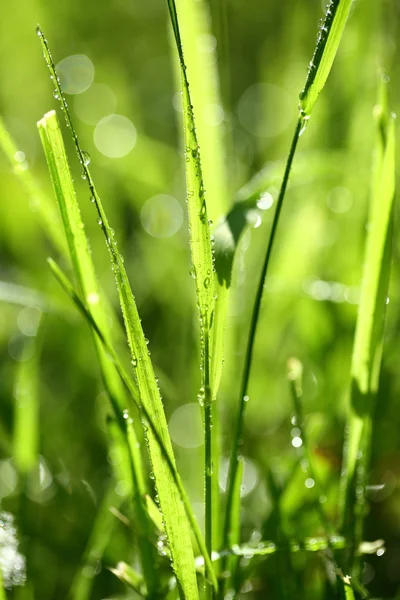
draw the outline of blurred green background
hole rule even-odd
[[[91,533],[96,511],[111,481],[113,456],[107,453],[103,390],[92,342],[87,327],[51,276],[45,259],[50,255],[69,268],[43,227],[37,196],[26,191],[14,169],[31,174],[56,208],[35,124],[49,109],[58,108],[34,29],[39,21],[50,43],[80,141],[91,157],[91,169],[123,254],[159,378],[179,467],[198,516],[202,520],[202,470],[201,415],[196,399],[199,387],[198,325],[188,246],[181,111],[176,61],[165,0],[55,3],[24,0],[2,4],[0,26],[0,113],[18,146],[17,168],[0,151],[0,508],[15,514],[21,551],[27,558],[27,584],[8,591],[8,598],[45,600],[66,598]],[[315,507],[317,499],[308,475],[298,465],[301,451],[291,444],[297,433],[291,422],[293,413],[286,376],[286,360],[294,355],[305,363],[304,408],[314,460],[325,486],[327,512],[335,520],[351,354],[363,257],[374,134],[373,114],[380,68],[390,76],[389,99],[395,112],[399,102],[398,24],[400,4],[397,0],[355,3],[331,76],[299,145],[264,299],[245,426],[242,541],[278,538],[269,472],[283,491],[280,526],[287,535],[299,538],[323,534]],[[199,62],[220,72],[221,101],[205,105],[197,116],[225,143],[227,180],[224,190],[228,206],[257,189],[269,205],[276,197],[297,114],[298,94],[302,89],[323,8],[320,0],[190,2],[211,15],[211,28],[195,40]],[[365,539],[385,539],[386,554],[365,558],[364,581],[374,597],[400,597],[399,329],[399,244],[396,233],[384,356],[373,444],[371,484]],[[254,213],[236,257],[228,321],[225,367],[219,399],[222,444],[221,489],[223,489],[253,297],[274,207]],[[20,400],[26,365],[34,365],[30,388],[35,378],[40,409],[37,465],[27,479],[18,472],[14,454],[15,406]],[[107,568],[132,557],[132,534],[118,519],[102,559],[86,575],[93,585],[89,598],[134,598]],[[118,301],[105,245],[68,134],[64,129],[74,179],[101,284],[117,309]],[[324,598],[324,564],[317,556],[295,555],[292,598]],[[257,563],[253,584],[242,598],[281,598],[278,581],[288,566],[273,557]],[[214,223],[222,215],[212,206]],[[246,186],[262,170],[261,177]]]

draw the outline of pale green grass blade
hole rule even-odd
[[[317,45],[312,59],[309,65],[309,69],[308,74],[304,88],[300,95],[300,107],[304,116],[309,116],[326,82],[333,64],[347,20],[353,0],[331,0],[327,7],[325,18],[318,33]]]
[[[82,562],[82,566],[77,573],[73,582],[69,596],[70,600],[89,600],[92,593],[97,562],[102,559],[104,552],[113,532],[115,522],[115,518],[110,509],[111,506],[118,507],[122,500],[115,491],[115,483],[112,482],[104,496],[99,507],[89,541],[85,550]]]
[[[122,381],[131,395],[134,402],[138,409],[142,411],[146,424],[152,432],[163,455],[172,478],[178,490],[194,535],[200,551],[204,556],[208,571],[211,575],[214,589],[217,590],[217,581],[213,571],[211,559],[207,551],[204,540],[198,525],[185,490],[181,482],[175,463],[168,450],[165,446],[156,424],[153,420],[145,405],[140,406],[135,394],[131,378],[130,378],[112,346],[105,337],[85,304],[81,300],[68,280],[53,260],[49,259],[49,265],[54,275],[67,294],[72,300],[82,315],[89,323],[98,336],[107,354],[113,362]],[[152,520],[158,525],[158,515],[148,512],[153,515]],[[151,502],[148,498],[147,503]],[[163,523],[162,527],[164,531]]]
[[[193,111],[196,116],[197,136],[201,152],[203,181],[207,194],[207,207],[209,218],[216,223],[219,218],[228,212],[230,203],[228,195],[229,186],[226,171],[226,161],[224,145],[224,115],[220,94],[217,65],[217,50],[212,46],[214,39],[212,33],[210,11],[206,0],[176,0],[176,6],[185,61],[190,78],[190,94],[193,107]]]
[[[96,320],[108,336],[107,317],[103,305],[87,238],[85,232],[70,172],[63,139],[55,111],[51,111],[45,115],[38,125],[39,132],[49,168],[51,178],[61,214],[75,276],[82,296],[91,309]],[[125,392],[115,368],[106,356],[99,340],[95,335],[95,342],[105,384],[122,431],[126,425],[123,418],[123,411],[126,407],[126,399]],[[156,582],[152,568],[154,561],[150,558],[151,550],[146,541],[140,546],[143,567],[144,571],[151,570],[148,577],[149,585]],[[142,477],[143,466],[140,453],[137,453],[131,463],[134,481]],[[147,519],[146,513],[143,509],[143,500],[136,503],[140,513]]]
[[[15,174],[21,182],[27,193],[30,201],[31,210],[38,214],[43,224],[44,229],[56,248],[63,253],[65,253],[65,241],[61,232],[59,216],[51,201],[43,191],[33,175],[26,161],[21,162],[17,160],[19,149],[8,131],[2,118],[0,116],[0,146],[13,168]]]
[[[193,109],[176,8],[174,0],[167,0],[179,57],[182,87],[185,142],[186,148],[186,177],[189,223],[189,234],[192,263],[192,272],[195,282],[200,321],[202,378],[201,392],[204,409],[205,463],[205,515],[206,543],[208,552],[211,556],[213,543],[213,518],[217,501],[215,479],[214,463],[216,458],[214,449],[216,441],[212,434],[213,422],[213,403],[214,395],[212,389],[214,368],[211,359],[213,344],[212,328],[213,324],[215,302],[214,297],[215,291],[214,269],[210,230],[198,140]],[[222,364],[222,355],[219,359]]]
[[[367,480],[369,456],[376,395],[378,387],[384,337],[384,330],[390,271],[393,218],[393,204],[395,192],[395,122],[393,116],[389,116],[384,101],[377,110],[377,144],[375,156],[375,166],[372,185],[369,228],[367,236],[364,267],[353,351],[351,373],[352,379],[347,442],[346,446],[344,470],[342,476],[342,526],[346,534],[354,536],[356,543],[361,539],[362,531],[364,492],[356,497],[355,490],[356,486],[364,490]],[[362,466],[363,477],[357,476],[359,462]]]
[[[2,571],[0,568],[0,600],[7,600],[3,581]]]
[[[28,474],[38,462],[40,421],[39,412],[40,408],[39,395],[39,361],[40,347],[37,342],[32,356],[21,362],[19,366],[16,378],[15,391],[13,445],[13,458],[20,473]],[[30,347],[24,349],[31,353]],[[36,342],[29,340],[28,345]]]
[[[105,237],[118,290],[124,322],[141,403],[157,428],[158,436],[162,441],[172,464],[175,464],[171,442],[158,386],[135,302],[122,258],[117,246],[114,233],[108,223],[107,217],[89,170],[87,157],[81,148],[71,121],[67,105],[61,89],[47,43],[39,27],[38,32],[47,65],[49,69],[74,141],[76,148],[98,215],[99,223]],[[197,600],[198,595],[193,552],[190,537],[190,528],[180,494],[163,453],[151,427],[146,430],[148,449],[170,549],[172,563],[182,597]]]

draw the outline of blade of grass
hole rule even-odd
[[[178,17],[174,0],[167,0],[178,53],[181,76],[183,100],[184,126],[186,150],[186,174],[189,223],[189,234],[192,263],[192,272],[195,282],[200,321],[201,351],[201,364],[202,372],[200,397],[204,408],[205,470],[205,529],[206,545],[210,556],[212,552],[213,538],[213,513],[214,492],[216,488],[213,461],[213,404],[212,379],[213,367],[211,362],[212,338],[212,330],[214,314],[214,267],[209,224],[199,146],[192,103],[182,45]],[[206,579],[207,595],[211,591]]]
[[[114,349],[104,336],[89,310],[79,297],[70,283],[54,261],[49,259],[49,265],[54,275],[67,294],[72,300],[82,315],[88,322],[96,333],[102,343],[105,350],[113,362],[121,379],[129,392],[132,396],[132,400],[138,408],[142,410],[147,425],[152,431],[160,449],[164,457],[170,473],[177,487],[194,535],[200,551],[203,554],[208,571],[211,575],[214,590],[217,591],[217,581],[214,573],[210,556],[207,551],[204,540],[190,504],[188,497],[182,483],[174,461],[171,458],[157,427],[145,405],[139,406],[131,380]]]
[[[372,428],[378,388],[384,337],[384,329],[390,271],[393,216],[393,203],[395,192],[395,133],[394,118],[388,114],[387,107],[385,82],[382,81],[380,90],[381,98],[377,112],[377,142],[371,194],[370,221],[366,244],[364,267],[352,359],[351,378],[351,387],[344,469],[342,473],[341,492],[342,509],[341,526],[344,532],[353,539],[356,548],[362,535],[363,515],[365,499],[365,487],[367,482]],[[354,555],[349,556],[349,572],[357,572],[358,566]],[[362,491],[356,494],[356,488]]]
[[[331,0],[321,29],[313,59],[312,77],[308,74],[305,87],[301,95],[303,101],[299,107],[300,112],[287,160],[282,182],[277,201],[269,238],[256,294],[252,313],[241,386],[235,432],[229,469],[226,510],[223,537],[225,546],[232,526],[232,518],[233,492],[238,469],[239,448],[242,438],[245,409],[249,399],[248,391],[256,331],[261,307],[261,302],[280,215],[287,187],[291,169],[299,138],[304,131],[316,100],[327,78],[342,35],[346,20],[344,16],[347,5],[351,5],[351,0]]]
[[[308,74],[304,88],[300,95],[300,107],[303,115],[309,116],[326,82],[333,64],[342,36],[352,4],[353,0],[331,0],[327,7],[325,17],[318,34],[317,43],[313,57],[308,68]]]
[[[70,172],[63,139],[55,111],[51,111],[44,116],[38,124],[38,128],[49,169],[51,178],[61,215],[74,272],[80,290],[87,303],[91,306],[96,319],[100,322],[103,330],[108,331],[107,325],[107,316],[102,303],[98,284],[87,238],[85,232]],[[126,407],[126,395],[114,367],[110,362],[96,336],[95,344],[106,388],[114,408],[121,430],[127,432],[123,412]],[[140,545],[141,556],[143,569],[149,582],[149,591],[153,591],[151,586],[157,582],[154,571],[154,562],[151,556],[152,552],[148,543],[145,539]],[[132,459],[132,469],[134,481],[138,481],[144,468],[139,452]],[[136,501],[138,512],[147,520],[146,513],[143,509],[143,501]]]
[[[25,474],[29,473],[38,462],[39,444],[39,377],[38,372],[39,368],[40,340],[35,336],[34,340],[29,340],[29,344],[35,343],[35,348],[32,356],[30,358],[31,348],[24,347],[27,359],[20,363],[16,379],[15,390],[14,419],[13,444],[13,457],[19,472]]]
[[[17,158],[19,150],[15,142],[9,133],[2,118],[0,116],[0,147],[8,159],[16,175],[25,189],[30,199],[31,210],[39,214],[46,232],[53,244],[61,253],[65,253],[65,241],[62,235],[59,225],[59,217],[51,201],[43,191],[32,174],[26,160],[21,163]]]
[[[114,232],[108,224],[108,220],[88,167],[89,162],[86,153],[81,149],[59,81],[47,42],[39,26],[37,32],[40,38],[45,59],[48,67],[75,145],[76,150],[98,214],[98,221],[104,235],[116,281],[125,327],[141,403],[156,425],[159,436],[163,442],[171,462],[175,465],[174,455],[158,386],[140,319],[121,255],[118,250]],[[143,423],[145,430],[149,454],[170,549],[172,563],[182,597],[197,600],[198,596],[193,551],[190,538],[190,530],[185,511],[182,504],[179,491],[171,474],[168,464],[154,434],[153,430]]]
[[[0,569],[0,600],[7,600],[3,581],[3,577],[1,567]]]
[[[197,136],[202,153],[202,171],[204,182],[204,186],[207,192],[207,205],[209,217],[215,222],[228,211],[229,207],[228,191],[229,187],[226,174],[226,160],[224,148],[224,122],[222,116],[218,125],[207,117],[211,107],[223,115],[221,103],[217,66],[217,52],[214,48],[204,52],[199,40],[212,39],[211,19],[208,4],[203,0],[176,0],[176,6],[182,45],[184,51],[185,63],[190,76],[190,95],[193,106],[193,111],[196,116]]]

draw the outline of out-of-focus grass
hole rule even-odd
[[[309,446],[319,478],[324,482],[326,514],[334,520],[350,363],[362,263],[373,136],[371,114],[376,98],[377,67],[382,59],[390,75],[390,106],[398,108],[398,7],[392,2],[355,5],[332,74],[313,114],[313,125],[304,137],[297,162],[307,177],[293,177],[287,196],[290,210],[283,212],[278,243],[265,295],[267,310],[261,313],[260,329],[266,332],[257,341],[242,453],[244,457],[241,541],[276,538],[271,494],[265,483],[268,468],[285,488],[280,503],[280,526],[288,536],[300,539],[323,534],[317,512],[308,509],[313,489],[305,486],[306,474],[294,466],[297,456],[288,439],[296,437],[285,373],[288,356],[299,356],[304,364],[303,394]],[[197,318],[185,225],[170,235],[184,210],[184,164],[180,139],[181,118],[173,104],[178,88],[174,79],[167,10],[164,2],[118,3],[111,8],[97,3],[46,4],[46,8],[25,0],[3,5],[0,29],[0,112],[45,194],[51,197],[50,184],[35,129],[36,120],[51,107],[50,90],[34,32],[37,21],[43,24],[58,57],[86,54],[95,66],[94,84],[108,85],[117,101],[108,105],[98,89],[67,97],[83,147],[91,154],[91,169],[108,203],[109,216],[118,235],[159,376],[179,468],[200,519],[202,512],[202,446],[196,446],[196,428],[176,410],[185,403],[195,422],[198,379],[198,341],[193,323]],[[0,506],[16,514],[22,547],[27,556],[30,587],[19,590],[19,599],[66,597],[92,532],[96,512],[109,485],[115,457],[107,454],[103,390],[94,353],[83,321],[75,315],[44,265],[50,247],[37,219],[33,218],[28,196],[5,158],[0,152],[0,281],[38,291],[61,309],[62,318],[50,311],[42,327],[45,339],[40,360],[40,476],[32,489],[24,489],[11,459],[15,378],[26,333],[23,306],[2,301],[0,316]],[[226,14],[210,2],[218,60],[226,70],[227,53],[231,71],[221,73],[230,101],[222,107],[232,151],[228,168],[232,196],[265,166],[278,166],[278,176],[260,191],[276,196],[297,101],[315,39],[315,24],[322,15],[320,1],[291,0],[288,5],[274,1],[266,7],[260,2],[227,4]],[[400,544],[397,526],[400,502],[398,487],[399,470],[398,351],[399,244],[395,235],[390,299],[372,453],[372,471],[365,539],[385,538],[387,553],[365,557],[364,579],[374,597],[394,597],[400,584],[397,565]],[[220,397],[224,458],[229,452],[239,371],[242,367],[250,304],[271,221],[269,208],[256,216],[238,248],[230,300],[224,375]],[[126,157],[111,159],[100,152],[93,139],[95,123],[102,118],[101,103],[110,111],[128,117],[137,129],[137,143]],[[125,588],[107,568],[131,557],[131,533],[119,520],[101,561],[95,564],[92,599],[125,595]],[[118,302],[104,244],[92,213],[80,167],[73,166],[73,176],[102,286],[114,303]],[[315,600],[324,593],[322,568],[317,556],[298,553],[292,556],[299,597]],[[262,598],[276,571],[272,556],[259,563],[249,598]],[[160,193],[174,198],[165,214],[150,200]],[[89,103],[96,109],[87,124],[78,116]],[[198,40],[203,54],[215,44],[213,37]]]

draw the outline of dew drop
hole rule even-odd
[[[90,197],[90,202],[94,203],[95,201],[95,197],[93,196]]]
[[[195,265],[192,265],[189,271],[189,273],[194,280],[196,277],[196,270],[194,266]]]
[[[204,280],[204,285],[205,289],[208,289],[210,285],[210,277],[206,277]]]
[[[103,223],[101,218],[100,217],[97,221],[98,225],[100,225],[100,227]]]
[[[88,152],[87,152],[83,150],[81,153],[82,155],[82,160],[84,165],[87,166],[90,164],[91,158]]]
[[[58,91],[59,90],[54,90],[53,93],[54,98],[57,100],[61,99],[60,98]]]

